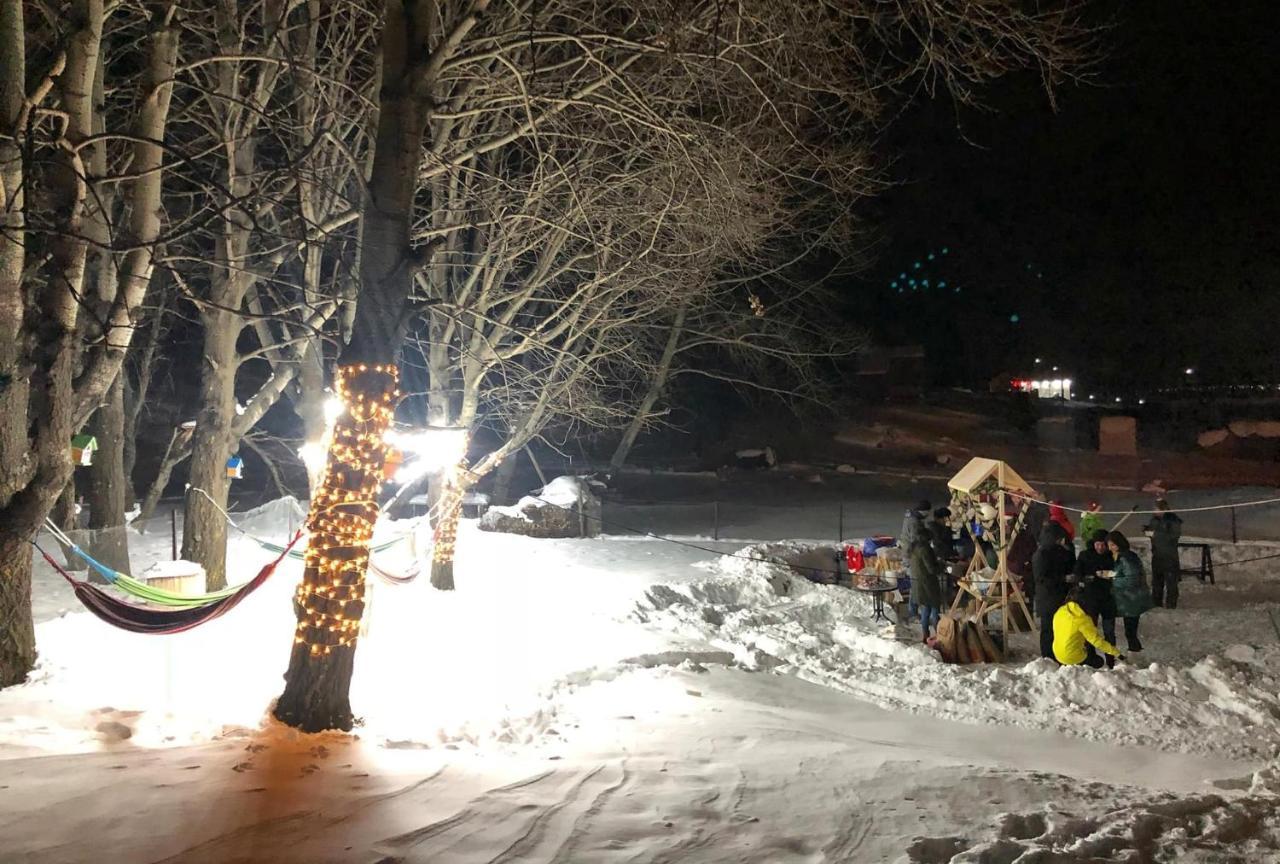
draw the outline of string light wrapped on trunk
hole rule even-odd
[[[447,471],[438,505],[438,514],[435,527],[432,557],[433,565],[449,563],[453,561],[459,517],[464,495],[464,490],[460,481],[461,475],[467,471],[468,461],[464,456],[455,466]]]
[[[357,637],[360,619],[364,610],[364,582],[388,448],[385,437],[393,417],[398,391],[398,371],[394,364],[339,366],[336,385],[341,411],[336,413],[327,460],[319,487],[312,501],[308,524],[311,541],[306,553],[306,569],[296,597],[300,613],[294,641],[307,647],[311,654],[328,654],[335,648],[352,644]]]

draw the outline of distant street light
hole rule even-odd
[[[1194,374],[1194,369],[1192,368],[1188,368],[1185,370],[1185,374],[1189,376]]]

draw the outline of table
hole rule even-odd
[[[854,590],[871,595],[873,602],[873,610],[872,617],[873,621],[882,620],[888,622],[892,620],[884,613],[884,598],[887,593],[897,590],[897,585],[887,583],[870,587],[860,586],[855,583]]]
[[[1210,546],[1208,543],[1178,543],[1179,554],[1183,549],[1200,549],[1200,563],[1198,568],[1182,568],[1179,561],[1180,575],[1195,575],[1202,582],[1208,579],[1209,584],[1216,584]]]

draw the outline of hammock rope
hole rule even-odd
[[[1157,515],[1167,511],[1155,510],[1142,510],[1136,505],[1130,510],[1117,511],[1113,510],[1099,510],[1091,511],[1062,504],[1054,505],[1054,502],[1040,500],[1014,489],[1007,488],[1003,490],[1006,495],[1029,502],[1049,506],[1059,506],[1065,511],[1081,514],[1091,512],[1101,515]],[[1280,504],[1280,498],[1270,498],[1243,502],[1193,507],[1183,507],[1171,508],[1166,512],[1185,513],[1210,512],[1266,506]]]
[[[228,512],[220,505],[204,490],[190,485],[188,489],[203,496],[224,518],[231,527],[267,551],[279,554],[287,547],[272,542],[259,537],[237,524]],[[409,536],[410,532],[406,533],[370,547],[370,554],[384,551],[393,547],[402,542]],[[288,556],[293,560],[305,560],[306,551],[305,547],[300,549],[289,551]]]
[[[265,583],[291,548],[303,534],[299,531],[281,554],[263,567],[255,577],[224,596],[208,602],[183,608],[158,608],[133,604],[111,594],[94,584],[76,579],[33,539],[32,544],[50,566],[66,580],[87,610],[106,623],[129,632],[150,635],[169,635],[184,632],[226,614]]]

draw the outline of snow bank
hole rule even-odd
[[[917,838],[908,849],[909,862],[946,861],[956,864],[977,864],[996,861],[1009,862],[1053,861],[1057,864],[1085,864],[1102,861],[1172,861],[1197,863],[1280,861],[1280,787],[1277,762],[1236,784],[1248,791],[1243,794],[1202,794],[1189,796],[1132,794],[1132,802],[1099,810],[1091,809],[1090,793],[1076,795],[1069,809],[1060,801],[1036,811],[1003,814],[979,839],[952,837]]]
[[[1145,668],[1125,664],[1111,672],[1061,667],[1046,660],[996,665],[950,666],[918,642],[918,628],[874,626],[869,598],[846,588],[812,584],[786,565],[758,559],[778,552],[779,544],[745,548],[735,557],[719,559],[704,582],[652,586],[649,593],[650,618],[685,639],[699,638],[732,654],[744,665],[781,671],[859,696],[887,708],[926,713],[971,723],[999,724],[1051,730],[1095,740],[1196,753],[1226,754],[1239,758],[1270,758],[1280,749],[1280,646],[1234,645],[1183,668],[1156,662]],[[1013,645],[1022,656],[1034,656],[1031,635],[1021,635]],[[801,554],[809,544],[782,544]]]

